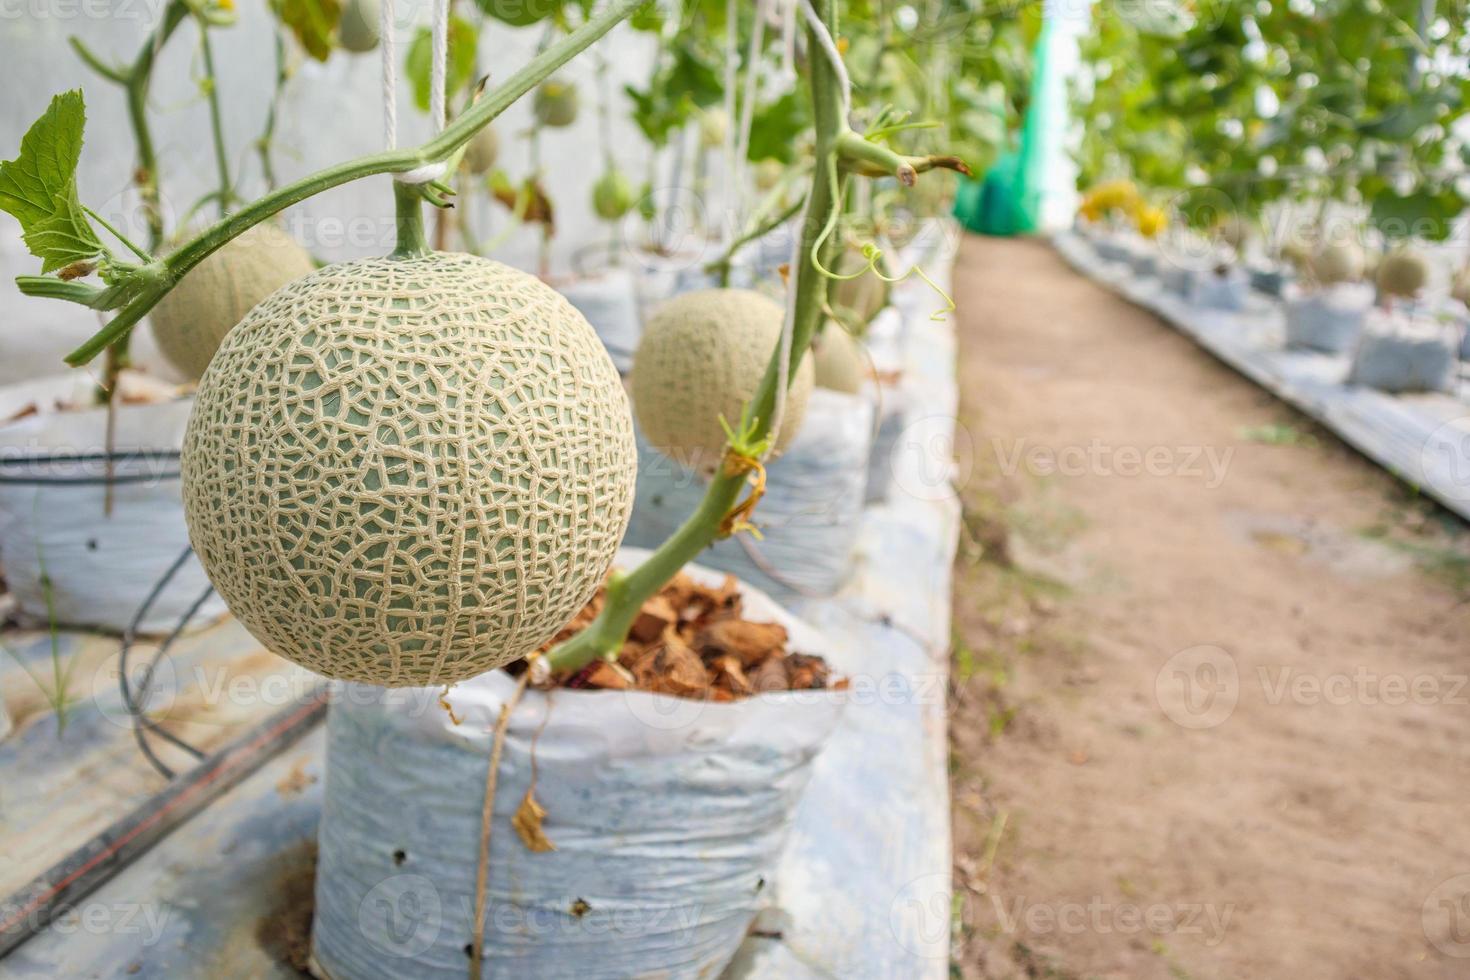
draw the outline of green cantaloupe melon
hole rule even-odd
[[[495,164],[498,158],[499,144],[498,134],[493,125],[487,125],[475,134],[466,145],[462,163],[467,172],[476,175],[482,175],[488,172]]]
[[[1350,241],[1327,242],[1313,255],[1311,268],[1314,276],[1320,283],[1327,284],[1354,282],[1362,278],[1364,266],[1364,257],[1362,249],[1354,242]]]
[[[602,219],[609,222],[619,220],[627,213],[634,203],[634,194],[632,186],[626,177],[618,170],[609,170],[594,184],[592,198],[594,212]]]
[[[1417,250],[1409,246],[1401,246],[1383,257],[1379,263],[1376,272],[1376,283],[1380,291],[1387,295],[1405,298],[1414,297],[1422,290],[1428,280],[1428,264],[1423,255]]]
[[[818,387],[851,394],[860,393],[867,375],[867,359],[857,340],[838,324],[829,321],[812,343],[812,358],[814,366],[814,384]]]
[[[729,119],[724,110],[720,108],[713,108],[700,114],[699,121],[700,142],[703,148],[710,149],[721,147],[728,133]]]
[[[636,461],[630,409],[616,370],[589,324],[563,297],[534,277],[486,258],[442,253],[421,257],[368,259],[327,267],[271,295],[226,338],[200,385],[183,443],[182,484],[190,541],[216,588],[242,623],[271,650],[326,677],[390,686],[449,684],[509,663],[544,644],[581,609],[605,577],[630,516]]]
[[[755,167],[753,173],[753,178],[756,188],[763,192],[769,192],[775,188],[785,173],[785,165],[778,160],[769,157],[761,160]]]
[[[267,222],[249,229],[200,262],[149,312],[150,325],[156,342],[166,359],[191,381],[200,378],[224,337],[256,304],[281,287],[311,273],[315,267],[308,253],[280,227]]]
[[[829,285],[828,305],[852,327],[862,328],[868,324],[888,305],[892,285],[871,269],[854,278],[832,280]],[[847,249],[834,271],[845,276],[867,267],[868,261],[857,249]]]
[[[355,53],[363,53],[375,49],[380,40],[380,0],[348,0],[342,11],[338,31],[338,44],[345,50]]]
[[[536,119],[543,125],[549,127],[569,127],[575,120],[578,114],[579,102],[577,89],[573,84],[554,79],[542,83],[535,91],[533,102],[533,112]]]
[[[1450,296],[1463,304],[1470,306],[1470,266],[1466,266],[1457,273],[1452,283]]]
[[[722,459],[726,438],[718,419],[721,414],[732,427],[739,423],[744,405],[754,397],[771,355],[779,343],[785,312],[777,302],[759,293],[740,289],[709,289],[682,294],[663,303],[649,317],[633,359],[631,389],[636,417],[649,443],[682,464],[698,470],[711,471]],[[791,378],[781,424],[775,443],[777,453],[786,447],[799,429],[813,384],[812,358],[806,357]]]

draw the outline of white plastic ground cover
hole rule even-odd
[[[1445,392],[1453,389],[1458,365],[1459,339],[1454,331],[1438,323],[1415,329],[1407,329],[1391,315],[1375,308],[1365,319],[1362,335],[1355,350],[1349,379],[1351,383],[1393,393],[1420,392]]]
[[[870,397],[815,388],[810,396],[801,429],[783,455],[767,464],[766,491],[753,516],[764,540],[741,534],[716,543],[699,558],[708,567],[729,572],[784,601],[801,596],[821,596],[836,593],[851,570],[851,559],[865,497],[872,440],[874,404]],[[706,481],[648,445],[638,434],[639,468],[633,513],[624,542],[637,547],[657,547],[694,512],[705,491]]]
[[[599,275],[558,284],[557,289],[587,318],[621,374],[628,372],[641,332],[641,323],[636,283],[630,270],[620,268],[607,270]]]
[[[838,691],[777,692],[731,703],[695,702],[642,692],[529,690],[511,715],[495,800],[484,949],[486,976],[501,978],[716,977],[739,947],[752,920],[774,891],[777,862],[813,760],[838,723],[846,696]],[[319,844],[312,952],[319,975],[337,980],[465,977],[471,940],[482,801],[493,725],[515,682],[501,671],[458,684],[446,695],[459,723],[438,705],[439,690],[342,686],[329,712],[327,772]],[[793,650],[823,655],[840,675],[844,652],[754,588],[741,584],[747,618],[784,624]],[[556,850],[540,854],[527,850],[510,823],[534,779],[534,797],[547,810],[543,828]],[[689,574],[712,586],[724,580],[718,572],[690,565]],[[647,555],[631,548],[618,558],[625,568]]]
[[[1372,306],[1374,298],[1372,286],[1356,283],[1342,283],[1311,292],[1287,297],[1284,302],[1286,343],[1288,347],[1302,348],[1335,354],[1346,353],[1356,343],[1366,315]]]
[[[111,515],[105,512],[105,409],[35,415],[0,427],[0,565],[23,618],[35,624],[51,623],[118,631],[126,629],[151,591],[188,546],[178,476],[178,452],[193,399],[183,399],[154,404],[122,406],[118,409],[114,445]],[[202,568],[191,556],[155,600],[140,629],[148,633],[171,631],[209,586]],[[194,625],[203,625],[226,611],[222,600],[212,595],[198,611]]]

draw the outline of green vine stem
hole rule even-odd
[[[419,257],[432,252],[427,239],[422,214],[422,191],[416,186],[394,181],[397,245],[392,254],[393,258],[402,259]]]
[[[717,276],[722,289],[728,287],[734,258],[745,245],[764,236],[787,222],[801,210],[804,200],[800,199],[760,221],[755,223],[731,241],[719,257],[704,266],[704,271]]]
[[[260,163],[262,174],[267,190],[274,190],[278,185],[272,157],[272,149],[282,93],[290,76],[286,59],[286,47],[281,31],[278,26],[273,32],[275,69],[274,85],[263,129],[256,142],[256,148]]]
[[[612,658],[618,654],[643,603],[657,593],[673,576],[715,540],[747,484],[748,470],[734,462],[744,448],[727,443],[726,459],[715,474],[695,512],[645,562],[629,573],[614,573],[607,582],[604,608],[585,629],[550,651],[544,659],[545,669],[557,672],[577,669],[597,658]],[[794,272],[793,329],[788,373],[794,377],[821,317],[829,281],[818,269],[818,261],[827,266],[836,255],[837,237],[826,232],[838,211],[847,173],[838,169],[840,135],[847,131],[839,80],[833,66],[820,54],[821,47],[808,26],[815,136],[815,167],[801,231],[800,259]],[[779,345],[774,351],[746,418],[751,421],[739,440],[747,446],[766,440],[776,403],[781,368]],[[817,0],[816,8],[824,24],[835,25],[835,0]]]
[[[208,22],[200,15],[197,19],[200,33],[200,43],[206,76],[204,81],[205,93],[209,110],[212,140],[218,181],[217,203],[221,217],[226,214],[235,197],[234,187],[229,170],[229,162],[224,137],[223,122],[218,91],[218,84]]]
[[[154,32],[148,37],[131,65],[125,69],[110,67],[95,55],[76,37],[69,38],[71,45],[83,62],[106,79],[122,86],[125,92],[128,115],[136,146],[136,164],[134,176],[148,227],[150,252],[158,250],[165,235],[156,153],[147,117],[147,103],[156,55],[189,13],[184,0],[171,0]],[[116,395],[120,374],[130,363],[128,335],[124,333],[108,343],[98,392],[107,409],[104,440],[107,458],[104,486],[104,514],[110,516],[113,509],[113,469],[112,454],[116,430]]]
[[[403,172],[448,159],[480,129],[649,0],[612,0],[602,12],[556,43],[460,115],[439,134],[418,147],[381,152],[338,164],[271,191],[206,229],[167,256],[139,269],[137,284],[117,313],[99,332],[67,356],[66,362],[75,367],[89,362],[109,346],[126,338],[129,332],[178,281],[206,257],[248,229],[284,209],[331,188],[369,176]]]

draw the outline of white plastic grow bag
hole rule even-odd
[[[609,269],[601,274],[560,284],[557,288],[587,319],[607,350],[619,372],[624,373],[629,369],[641,332],[641,324],[637,291],[633,275],[627,269]]]
[[[743,533],[716,543],[699,557],[702,565],[734,574],[783,600],[835,594],[850,573],[867,483],[873,432],[873,402],[868,396],[847,394],[818,388],[810,395],[800,431],[780,457],[767,464],[766,491],[752,517],[765,538],[759,541]],[[655,547],[672,534],[695,510],[706,489],[705,479],[651,447],[638,433],[639,469],[632,517],[624,541],[635,547]]]
[[[1213,270],[1197,273],[1193,279],[1192,302],[1203,309],[1217,310],[1234,312],[1244,310],[1247,306],[1250,288],[1248,275],[1241,269],[1230,267],[1221,271]]]
[[[1338,354],[1348,352],[1357,341],[1365,317],[1373,304],[1373,288],[1364,284],[1338,284],[1320,290],[1288,298],[1285,303],[1285,334],[1287,346]]]
[[[150,593],[188,546],[179,481],[179,450],[193,399],[118,408],[112,467],[112,513],[106,514],[106,409],[36,415],[0,427],[0,561],[22,617],[28,621],[120,631],[126,629]],[[139,627],[144,632],[171,631],[209,586],[203,568],[191,556],[159,594]],[[195,624],[202,625],[226,612],[224,602],[213,595],[198,609]]]
[[[1171,263],[1167,260],[1159,266],[1159,275],[1162,286],[1167,293],[1186,299],[1192,296],[1196,279],[1202,274],[1194,268]]]
[[[488,880],[483,975],[498,978],[688,978],[717,976],[739,947],[754,916],[771,898],[777,861],[814,759],[839,720],[844,695],[831,691],[776,692],[733,703],[690,701],[641,692],[530,689],[510,717],[496,793]],[[448,695],[459,725],[437,704],[438,690],[340,686],[329,713],[327,773],[319,842],[312,954],[317,975],[337,980],[465,977],[471,940],[482,804],[493,725],[514,683],[498,670],[460,683]],[[793,650],[823,655],[840,674],[842,663],[822,635],[749,586],[742,586],[747,618],[785,624]],[[524,846],[509,822],[530,786],[534,743],[535,798],[546,810],[543,829],[557,850],[534,854]],[[690,574],[711,585],[724,576],[691,565]],[[643,557],[632,551],[619,559],[625,566]]]
[[[1363,333],[1355,351],[1349,382],[1391,393],[1449,391],[1453,387],[1458,361],[1458,338],[1453,331],[1437,324],[1409,327],[1393,315],[1374,309],[1366,319]]]

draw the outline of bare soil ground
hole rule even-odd
[[[1373,978],[1470,976],[1470,558],[1467,529],[1151,316],[1071,272],[1043,242],[967,239],[955,275],[961,334],[962,424],[974,462],[964,489],[967,530],[957,572],[952,761],[956,901],[954,971],[964,977]]]

